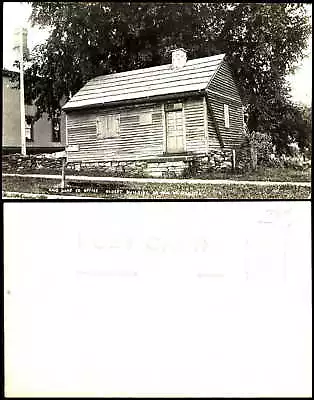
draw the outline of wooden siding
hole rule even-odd
[[[231,100],[237,101],[237,102],[241,103],[241,98],[236,84],[232,74],[231,69],[227,63],[223,61],[213,77],[210,82],[208,86],[207,90],[213,94],[220,94],[226,96]]]
[[[237,102],[233,102],[222,97],[214,95],[210,93],[208,95],[208,100],[211,105],[215,118],[219,128],[219,131],[226,149],[231,149],[236,147],[240,144],[242,140],[243,130],[243,114],[242,105]],[[224,104],[227,104],[229,107],[229,115],[230,127],[228,128],[225,127],[224,114]],[[217,140],[210,144],[211,148],[217,147],[217,141],[220,148],[218,138],[216,133]],[[213,118],[209,117],[211,127],[208,132],[215,130],[212,119]],[[213,137],[214,140],[214,134]]]
[[[106,161],[130,159],[131,158],[138,159],[162,154],[163,150],[163,126],[161,105],[152,105],[128,109],[124,108],[107,109],[85,112],[70,112],[67,119],[68,145],[78,144],[81,149],[77,152],[68,152],[68,161],[96,161],[101,162]],[[96,132],[96,118],[98,114],[104,116],[109,114],[114,115],[120,114],[120,133],[119,137],[101,139],[97,139]],[[139,119],[139,115],[144,112],[152,112],[152,125],[141,125]]]
[[[222,142],[221,144],[222,139],[219,128],[219,126],[217,131],[217,120],[215,119],[215,115],[213,111],[213,109],[210,105],[210,101],[208,97],[206,97],[206,108],[208,119],[208,149],[210,150],[217,149],[221,149],[222,147]]]
[[[242,142],[243,128],[243,113],[241,97],[229,66],[224,60],[212,79],[206,91],[208,101],[211,105],[214,117],[218,125],[219,132],[226,149],[231,149],[236,147]],[[209,145],[212,148],[216,148],[220,146],[213,118],[209,112],[209,132],[215,131],[215,135],[208,135],[213,139]],[[224,118],[224,104],[229,105],[229,111],[230,127],[226,129]]]
[[[79,145],[79,151],[68,153],[68,162],[89,162],[87,161],[97,162],[152,158],[162,156],[165,150],[165,123],[164,104],[156,104],[135,107],[94,110],[79,112],[75,111],[67,113],[67,136],[69,145]],[[187,99],[183,102],[184,112],[184,117],[185,145],[187,153],[200,154],[204,154],[208,149],[205,132],[204,110],[203,97]],[[96,117],[100,115],[104,116],[109,114],[120,114],[120,133],[119,137],[101,139],[97,139],[96,130]],[[140,115],[148,112],[152,112],[152,124],[140,124]],[[209,145],[215,142],[215,133],[213,129],[209,130]]]
[[[204,113],[203,98],[199,98],[197,99],[190,99],[185,102],[184,110],[185,118],[186,140],[186,151],[194,153],[206,153],[206,141],[204,119]]]

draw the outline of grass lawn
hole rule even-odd
[[[60,184],[60,180],[37,178],[15,177],[6,177],[4,176],[2,180],[2,191],[13,192],[23,192],[38,193],[42,194],[47,193],[48,195],[51,188]]]
[[[86,182],[84,183],[72,183],[65,194],[85,197],[89,196],[107,199],[215,199],[308,199],[311,193],[311,188],[306,187],[287,185],[282,185],[269,186],[221,184],[217,185],[192,184],[184,183],[180,184],[170,183],[128,183],[122,182],[90,183]],[[3,177],[3,186],[2,190],[5,192],[26,192],[42,194],[56,194],[60,180],[37,178],[13,177]]]
[[[252,181],[267,181],[290,182],[311,182],[311,170],[310,168],[304,171],[297,170],[292,168],[278,168],[262,167],[264,168],[259,167],[254,171],[250,171],[239,173],[236,172],[222,173],[217,172],[213,175],[207,174],[207,176],[201,178],[212,179],[224,179]]]

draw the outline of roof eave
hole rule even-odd
[[[113,107],[127,104],[130,105],[138,104],[151,103],[159,102],[165,100],[170,100],[177,99],[194,96],[200,96],[205,95],[205,88],[202,89],[186,92],[172,94],[155,96],[149,96],[141,98],[133,99],[127,100],[129,99],[117,101],[105,103],[96,103],[88,105],[80,106],[68,106],[65,104],[62,108],[65,112],[85,109],[89,109],[103,107]]]

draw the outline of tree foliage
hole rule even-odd
[[[279,149],[280,149],[284,152],[289,152],[289,143],[297,142],[302,151],[308,149],[307,153],[311,150],[312,122],[311,108],[301,104],[294,104],[290,102],[283,108],[279,121],[277,130],[273,130],[273,138]]]
[[[63,97],[67,98],[79,90],[85,82],[98,75],[170,63],[170,50],[176,47],[186,48],[190,59],[221,53],[225,53],[235,75],[243,101],[247,108],[249,115],[248,126],[250,130],[275,131],[281,124],[279,114],[289,104],[289,90],[285,78],[287,74],[293,72],[296,64],[305,54],[307,41],[311,31],[309,19],[306,15],[304,5],[296,3],[267,4],[259,3],[198,3],[78,2],[30,2],[32,6],[31,23],[50,29],[50,36],[47,42],[37,47],[32,54],[33,65],[26,71],[27,90],[36,101],[41,111],[47,111],[51,116],[59,107],[60,101]]]

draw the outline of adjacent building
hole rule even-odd
[[[32,105],[25,105],[25,126],[27,153],[37,153],[52,152],[64,150],[65,146],[65,115],[61,114],[61,116],[52,120],[48,120],[48,116],[45,112],[40,119],[35,120],[36,106]],[[10,75],[13,73],[19,74],[15,72],[4,69],[2,71],[2,150],[4,153],[21,151],[21,126],[20,103],[20,95],[18,86],[10,81]]]

